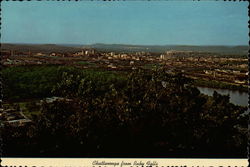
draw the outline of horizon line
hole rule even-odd
[[[30,43],[14,42],[0,42],[1,46],[3,44],[14,44],[18,45],[22,44],[27,45],[80,45],[84,46],[89,45],[99,45],[97,44],[104,45],[123,45],[140,46],[229,46],[233,47],[242,46],[250,46],[246,44],[229,45],[217,44],[212,45],[210,44],[204,45],[188,44],[132,44],[116,43],[100,43],[100,42],[89,44],[72,43]]]

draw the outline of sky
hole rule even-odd
[[[83,1],[79,2],[71,1],[35,1],[31,2],[9,1],[4,1],[1,5],[2,12],[1,13],[2,20],[1,31],[1,43],[24,43],[69,44],[92,44],[96,43],[117,44],[163,45],[248,45],[249,38],[248,35],[248,2],[225,2],[207,1],[203,2],[195,1],[113,1]]]

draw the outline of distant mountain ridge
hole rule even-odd
[[[237,54],[244,55],[248,54],[249,46],[203,46],[181,45],[140,45],[118,44],[106,44],[98,43],[89,45],[73,44],[12,44],[2,43],[1,46],[1,50],[15,50],[22,51],[45,52],[45,53],[52,52],[75,52],[80,51],[85,48],[91,48],[95,49],[99,51],[112,52],[142,52],[140,51],[149,52],[162,53],[170,50],[183,51],[191,51],[208,52],[224,54]]]
[[[75,52],[83,50],[81,48],[65,46],[61,45],[53,44],[10,44],[4,43],[2,44],[1,45],[1,50],[12,50],[24,52],[29,52],[27,51],[36,52],[41,52],[45,53],[56,52]]]
[[[132,52],[141,51],[163,53],[161,52],[165,52],[169,50],[184,51],[191,51],[210,52],[218,53],[231,54],[247,54],[248,52],[249,46],[202,46],[182,45],[137,45],[117,44],[106,44],[96,43],[98,44],[86,45],[82,47],[87,47],[92,48],[103,51],[110,51],[127,52],[125,51]]]

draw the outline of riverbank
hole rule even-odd
[[[193,86],[202,87],[218,89],[228,90],[237,91],[244,93],[247,93],[248,91],[248,87],[244,85],[238,85],[234,84],[221,81],[209,80],[199,79],[195,79],[193,83],[195,85]]]

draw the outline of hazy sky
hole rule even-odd
[[[145,45],[156,44],[162,45],[173,44],[196,45],[248,45],[248,16],[247,11],[248,2],[222,2],[208,1],[204,2],[192,1],[187,2],[183,1],[174,1],[114,1],[109,2],[97,1],[77,2],[73,1],[67,2],[47,1],[41,2],[37,1],[31,2],[7,1],[9,2],[2,2],[2,19],[1,42],[12,43],[43,43],[82,44],[105,43],[112,44],[116,43],[121,44],[141,44]]]

